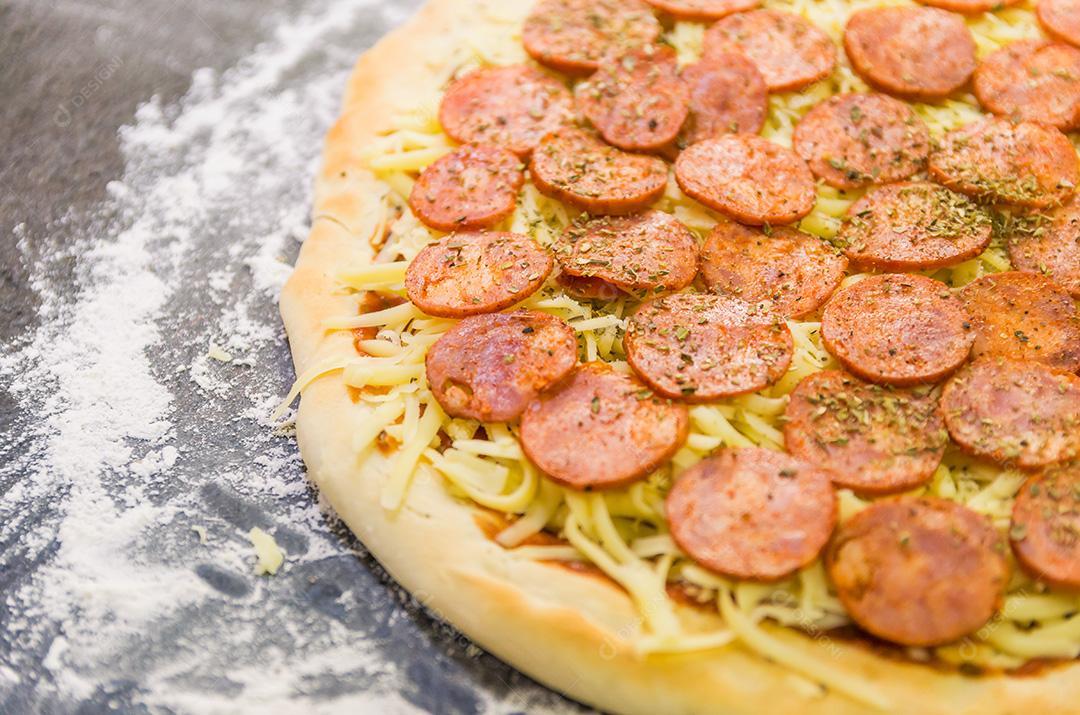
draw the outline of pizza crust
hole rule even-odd
[[[630,644],[644,630],[639,612],[626,593],[607,579],[554,564],[518,558],[489,539],[477,523],[478,508],[451,496],[428,469],[417,472],[403,508],[394,515],[379,506],[388,463],[377,454],[360,466],[350,438],[366,420],[369,410],[352,400],[339,371],[317,379],[304,391],[297,418],[298,442],[310,476],[340,516],[397,581],[427,607],[488,650],[548,686],[603,709],[627,713],[787,713],[840,715],[873,711],[868,706],[821,687],[737,644],[713,651],[640,658]],[[450,52],[489,20],[486,5],[524,17],[531,0],[431,0],[420,13],[361,57],[347,87],[342,115],[327,136],[323,168],[317,180],[313,227],[280,300],[297,374],[330,360],[356,356],[349,331],[326,332],[322,320],[356,311],[356,300],[343,291],[335,276],[342,266],[370,263],[372,253],[367,240],[376,225],[378,199],[385,191],[363,167],[360,152],[398,111],[437,91]],[[889,711],[935,713],[1075,712],[1080,698],[1080,663],[1045,669],[1036,675],[971,677],[881,657],[862,646],[776,627],[769,630],[787,646],[869,682],[890,702]],[[718,616],[681,606],[679,617],[704,629],[724,626]]]

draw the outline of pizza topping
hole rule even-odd
[[[740,52],[755,63],[764,78],[769,90],[775,92],[800,89],[825,78],[832,72],[836,61],[836,48],[827,35],[804,18],[796,14],[766,9],[732,14],[720,20],[707,30],[704,39],[704,55],[706,60],[718,52]]]
[[[649,6],[640,0],[539,0],[525,21],[522,31],[522,40],[525,50],[540,63],[569,74],[588,74],[596,70],[602,58],[613,50],[651,43],[658,39],[662,29]]]
[[[708,22],[720,19],[734,13],[747,11],[755,8],[760,4],[760,0],[645,0],[657,9],[681,20],[704,22]]]
[[[525,454],[552,479],[571,488],[585,490],[622,486],[645,477],[664,463],[682,446],[688,436],[689,418],[685,408],[653,395],[638,380],[613,370],[607,363],[592,362],[581,365],[565,379],[530,404],[521,417],[520,437]]]
[[[573,279],[594,279],[615,288],[614,296],[622,295],[621,291],[639,296],[681,289],[689,285],[698,271],[698,243],[691,231],[669,214],[658,211],[647,212],[624,217],[580,218],[570,225],[553,248],[564,275],[571,277],[569,285],[580,289],[579,294],[594,292],[587,297],[606,297],[612,293],[592,282],[575,285]]]
[[[521,156],[530,154],[543,135],[568,123],[573,117],[573,96],[560,82],[534,68],[522,65],[500,67],[487,67],[475,70],[454,82],[445,93],[439,108],[439,120],[446,134],[458,142],[494,145],[507,149]]]
[[[409,300],[425,313],[432,316],[456,318],[501,310],[523,300],[540,288],[553,268],[553,261],[549,254],[527,236],[503,232],[469,232],[449,235],[424,247],[408,266],[405,278],[405,287]]]
[[[1031,122],[1014,123],[1002,118],[985,118],[946,134],[941,150],[931,155],[929,169],[932,176],[947,187],[977,197],[1025,207],[1042,208],[1060,204],[1072,196],[1080,176],[1077,153],[1068,138],[1056,129]]]
[[[787,576],[814,561],[825,545],[836,524],[838,506],[826,471],[782,453],[760,448],[725,449],[698,463],[680,475],[666,498],[666,512],[673,539],[693,560],[711,570],[734,578],[773,581]]]
[[[465,230],[490,227],[506,218],[514,211],[518,193],[524,183],[522,167],[517,156],[508,151],[488,146],[474,146],[466,145],[442,157],[426,168],[415,183],[408,200],[411,209],[418,219],[432,228],[443,231]]]
[[[866,383],[841,371],[830,370],[814,373],[803,379],[792,393],[785,414],[785,448],[795,457],[829,470],[834,484],[864,494],[883,494],[909,490],[927,482],[941,461],[948,439],[936,398],[925,390],[899,389]]]
[[[961,304],[944,283],[918,275],[885,274],[868,277],[841,291],[826,306],[822,317],[821,335],[826,348],[851,372],[868,381],[898,385],[910,385],[937,381],[952,372],[967,359],[974,338]]]
[[[736,298],[705,294],[674,294],[649,301],[641,305],[630,322],[624,342],[628,362],[649,386],[664,396],[692,402],[701,402],[758,391],[784,376],[792,357],[793,341],[790,332],[780,317],[762,306],[756,306]]]
[[[990,214],[967,197],[930,182],[903,182],[885,186],[871,192],[852,205],[836,239],[849,259],[861,268],[893,271],[923,271],[957,264],[981,254],[991,241],[993,230]]]
[[[739,298],[750,303],[768,303],[772,310],[787,317],[799,318],[813,313],[827,301],[844,277],[848,262],[818,238],[792,229],[781,227],[766,232],[729,221],[722,221],[716,225],[707,238],[702,248],[701,276],[706,285],[714,292]]]
[[[486,422],[505,422],[515,420],[542,389],[566,376],[577,363],[577,340],[572,328],[557,317],[534,311],[520,310],[510,313],[493,313],[467,317],[440,337],[430,348],[426,357],[427,377],[433,394],[448,415]]]
[[[1053,281],[1038,274],[1018,272],[1006,272],[987,275],[968,284],[960,293],[975,334],[972,356],[987,354],[1020,360],[1024,359],[1038,361],[1053,367],[1073,372],[1080,370],[1080,316],[1071,297]]]
[[[644,45],[619,54],[611,54],[602,62],[597,72],[574,90],[583,113],[609,143],[629,151],[648,151],[663,148],[675,139],[688,113],[689,91],[678,73],[675,52],[669,46]]]
[[[1080,462],[1051,468],[1028,479],[1017,493],[1013,508],[1010,535],[1013,551],[1017,559],[1034,578],[1058,587],[1074,589],[1080,588]]]
[[[974,91],[980,103],[990,111],[1017,121],[1032,121],[1052,125],[1064,131],[1080,130],[1080,49],[1062,43],[1051,43],[1040,40],[1016,41],[993,53],[981,62],[974,76]]]
[[[1076,298],[1080,298],[1080,202],[1075,199],[1050,214],[1049,225],[1035,225],[1032,231],[1017,231],[1009,237],[1008,254],[1013,267],[1018,270],[1046,275]]]
[[[976,46],[970,31],[961,17],[943,10],[919,7],[877,7],[858,11],[851,16],[845,28],[844,46],[852,67],[865,80],[879,89],[909,99],[933,100],[943,98],[963,88],[976,68]]]
[[[758,134],[764,125],[768,109],[768,91],[763,78],[755,65],[743,55],[732,52],[716,52],[709,57],[684,68],[682,76],[690,91],[690,111],[681,136],[682,144],[687,145],[728,133]]]
[[[537,189],[543,193],[594,214],[625,214],[637,212],[647,207],[662,196],[667,185],[668,171],[665,162],[657,157],[627,153],[609,146],[591,135],[577,129],[564,129],[543,138],[532,158],[530,170]]]
[[[793,148],[808,164],[812,172],[831,186],[843,189],[854,189],[873,183],[888,183],[906,178],[924,169],[930,149],[930,139],[927,127],[907,104],[882,94],[841,94],[816,105],[796,126],[793,137]]]
[[[961,370],[946,384],[942,396],[942,407],[947,427],[954,440],[967,451],[1002,463],[1015,464],[1023,468],[1039,467],[1080,456],[1080,377],[1033,361],[1017,361],[994,357],[984,357]]]
[[[923,4],[957,13],[973,15],[997,10],[1017,4],[1022,0],[917,0]]]
[[[953,641],[980,629],[1001,606],[1009,574],[1002,541],[987,518],[959,504],[940,498],[882,500],[869,505],[840,527],[826,555],[826,569],[847,612],[860,627],[880,638],[906,646],[935,646]]]
[[[675,173],[678,184],[685,193],[696,200],[741,222],[754,225],[790,223],[807,215],[812,211],[817,199],[813,177],[805,162],[790,150],[756,135],[734,134],[703,141],[692,145],[680,154],[675,165]]]
[[[1061,41],[1080,46],[1080,0],[1039,0],[1036,10],[1038,19],[1045,31],[1050,35]]]

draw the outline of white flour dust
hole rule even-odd
[[[392,649],[433,647],[426,639],[395,646],[387,634],[406,611],[368,602],[387,589],[347,545],[313,500],[289,435],[274,434],[266,415],[292,379],[275,300],[307,227],[310,179],[354,56],[377,35],[401,21],[417,2],[388,5],[371,0],[308,2],[309,16],[284,22],[272,40],[223,76],[206,69],[195,74],[190,92],[176,105],[147,102],[119,138],[126,165],[122,179],[112,183],[96,227],[55,260],[75,260],[76,284],[58,282],[46,266],[35,267],[35,288],[41,299],[42,328],[0,355],[0,382],[9,388],[25,418],[20,426],[32,447],[4,468],[19,478],[0,499],[0,541],[6,577],[0,575],[5,648],[0,650],[0,704],[38,712],[102,711],[203,712],[372,712],[537,710],[565,706],[525,681],[486,683],[496,695],[463,692],[446,707],[423,691],[431,673],[404,672]],[[255,577],[248,531],[254,526],[273,534],[288,558],[277,577]],[[453,673],[443,653],[432,667]]]

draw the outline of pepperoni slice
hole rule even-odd
[[[934,498],[880,500],[872,504],[841,525],[825,557],[826,569],[847,612],[860,627],[878,637],[906,646],[933,646],[953,641],[977,630],[1000,608],[1009,576],[1004,544],[987,518],[955,502]]]
[[[946,384],[942,396],[942,407],[947,427],[954,440],[967,452],[1003,463],[1015,464],[1023,468],[1039,467],[1080,456],[1080,377],[1063,371],[1058,371],[1040,363],[988,357],[974,362],[960,371]]]
[[[501,310],[523,300],[540,288],[553,268],[553,258],[528,236],[502,231],[452,234],[426,246],[417,254],[406,271],[405,288],[409,300],[429,316],[458,318]]]
[[[869,277],[839,292],[824,309],[820,332],[825,346],[849,371],[866,380],[896,385],[910,385],[937,381],[952,372],[967,359],[973,339],[960,300],[952,295],[944,283],[918,275],[884,274]]]
[[[590,79],[577,85],[575,94],[583,113],[609,143],[626,150],[645,151],[660,149],[674,140],[687,116],[689,108],[689,90],[677,72],[676,52],[668,46],[644,45],[619,54],[609,55]]]
[[[1036,11],[1039,22],[1047,33],[1059,40],[1080,46],[1080,0],[1039,0]]]
[[[704,56],[708,58],[719,52],[741,52],[755,63],[764,78],[769,91],[776,92],[800,89],[825,78],[832,72],[836,61],[836,47],[827,35],[803,17],[790,13],[766,9],[733,14],[720,20],[707,30],[704,39]]]
[[[960,192],[1004,203],[1033,208],[1044,208],[1062,203],[1072,196],[1080,176],[1076,151],[1066,136],[1056,129],[1031,122],[1014,123],[1002,118],[985,118],[948,133],[945,138],[941,150],[931,155],[929,169],[932,176],[942,184]]]
[[[979,65],[974,76],[974,91],[980,103],[994,114],[1006,116],[1015,121],[1035,121],[1054,126],[1066,132],[1080,128],[1080,49],[1061,43],[1051,43],[1040,40],[1014,42],[989,55]]]
[[[773,310],[787,317],[798,318],[811,314],[823,305],[843,280],[847,265],[846,260],[818,238],[793,229],[783,228],[772,229],[769,233],[723,220],[715,226],[702,247],[701,275],[704,282],[712,291],[738,298],[751,303],[769,302]]]
[[[983,354],[1038,361],[1055,368],[1076,372],[1080,369],[1080,316],[1071,297],[1050,279],[1034,273],[1006,272],[987,275],[968,284],[960,293],[975,334],[972,355],[976,357]]]
[[[519,158],[509,151],[488,146],[463,146],[439,159],[425,169],[415,183],[408,200],[411,211],[426,225],[441,231],[465,230],[490,227],[506,218],[514,211],[518,193],[525,182]]]
[[[532,461],[554,480],[571,488],[585,490],[622,486],[646,476],[662,465],[682,446],[688,436],[689,420],[686,408],[655,396],[636,379],[615,371],[606,363],[592,362],[581,365],[563,381],[531,403],[521,417],[520,437],[524,451]]]
[[[1010,539],[1014,554],[1027,571],[1038,580],[1063,588],[1080,589],[1080,462],[1049,469],[1028,479],[1018,492],[1013,507]]]
[[[908,104],[881,94],[841,94],[817,105],[796,125],[793,136],[793,147],[796,153],[805,160],[813,173],[830,185],[842,189],[854,189],[873,183],[888,183],[906,178],[924,169],[930,150],[929,130]]]
[[[909,490],[927,482],[941,462],[948,439],[936,398],[924,390],[900,389],[866,383],[841,371],[829,370],[811,374],[802,380],[792,393],[785,414],[784,436],[786,449],[795,457],[829,470],[834,484],[860,493],[877,495]]]
[[[573,116],[573,99],[569,91],[558,81],[534,68],[522,65],[488,67],[475,70],[457,80],[447,90],[439,107],[439,120],[445,132],[457,142],[494,145],[507,149],[521,156],[530,154],[543,135],[569,122]]]
[[[673,539],[692,559],[711,570],[734,578],[773,581],[785,577],[814,561],[825,545],[836,524],[837,505],[827,472],[782,453],[759,448],[725,450],[694,465],[680,476],[666,498],[666,512]]]
[[[682,289],[689,285],[697,273],[699,248],[697,240],[691,231],[669,214],[651,210],[644,213],[623,217],[578,218],[563,234],[553,249],[565,276],[597,280],[616,288],[616,298],[622,292],[639,295]],[[603,288],[598,286],[584,289],[590,291]]]
[[[705,402],[723,397],[755,392],[773,383],[785,374],[793,354],[793,339],[786,325],[775,313],[736,298],[705,294],[673,294],[643,303],[630,321],[624,342],[628,363],[659,394],[692,402]]]
[[[1017,4],[1022,0],[916,0],[923,4],[957,13],[973,15],[994,11]]]
[[[1080,298],[1080,202],[1074,199],[1051,214],[1050,224],[1042,230],[1029,233],[1016,233],[1009,238],[1008,253],[1014,268],[1024,271],[1045,274],[1067,290],[1075,298]]]
[[[753,9],[760,4],[760,0],[645,0],[654,7],[680,20],[703,22],[708,22],[720,19],[728,15]]]
[[[742,54],[727,52],[716,52],[712,56],[684,68],[682,76],[690,91],[690,112],[682,132],[682,142],[687,145],[728,133],[758,134],[764,125],[768,109],[768,91],[763,78],[755,65]]]
[[[526,52],[540,63],[569,74],[588,74],[596,70],[602,57],[614,49],[655,42],[662,29],[649,6],[639,0],[539,0],[525,21],[522,32],[522,41]]]
[[[882,7],[862,10],[852,14],[845,28],[844,39],[845,50],[853,68],[866,81],[880,90],[906,98],[930,101],[946,97],[964,87],[976,68],[976,47],[972,34],[961,17],[942,10],[918,7]]]
[[[679,155],[675,165],[676,180],[683,191],[696,200],[741,222],[754,225],[790,223],[809,214],[815,205],[816,195],[813,177],[805,162],[788,149],[755,135],[737,134],[710,139],[691,145]]]
[[[990,243],[993,231],[991,217],[985,210],[964,196],[931,182],[903,182],[885,186],[870,192],[850,207],[848,215],[837,236],[837,242],[851,261],[861,268],[891,271],[924,271],[957,264],[981,254]]]
[[[536,311],[520,310],[512,313],[494,313],[467,317],[440,337],[430,348],[426,357],[426,372],[433,395],[449,415],[486,422],[506,422],[516,419],[541,390],[566,376],[577,363],[577,339],[572,327],[556,317]]]
[[[668,175],[667,166],[663,160],[655,157],[624,152],[608,146],[595,137],[576,129],[566,129],[545,136],[533,157],[530,170],[538,191],[594,214],[626,214],[642,210],[660,198],[665,191]]]

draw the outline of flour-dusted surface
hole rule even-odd
[[[573,706],[472,647],[399,590],[321,504],[305,480],[292,435],[268,423],[268,414],[293,377],[275,298],[308,227],[309,185],[354,56],[420,4],[416,1],[318,0],[274,18],[265,43],[228,72],[198,71],[179,102],[146,101],[119,136],[122,171],[107,187],[107,198],[87,212],[74,208],[55,231],[79,227],[76,240],[54,245],[35,225],[15,226],[19,255],[3,257],[27,270],[38,307],[30,329],[16,334],[0,355],[0,380],[13,405],[0,456],[0,712],[25,712],[449,712],[578,711]],[[252,528],[270,534],[286,558],[275,576],[257,575]]]

